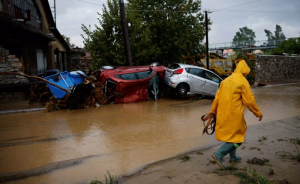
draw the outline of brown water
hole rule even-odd
[[[210,111],[212,99],[190,100],[160,99],[161,100],[127,104],[109,105],[91,109],[53,112],[49,113],[41,112],[0,115],[0,174],[0,179],[18,179],[6,183],[88,183],[96,177],[101,180],[108,169],[111,174],[119,176],[132,173],[150,163],[190,151],[217,144],[213,136],[201,135],[203,127],[200,117]],[[261,122],[248,111],[245,111],[245,117],[248,125],[272,121],[300,115],[300,84],[258,88],[253,89],[256,97],[257,103],[264,115]]]

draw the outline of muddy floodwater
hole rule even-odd
[[[6,183],[88,183],[95,178],[102,180],[107,170],[112,174],[118,176],[126,175],[136,172],[148,164],[184,153],[219,144],[212,136],[202,134],[203,125],[200,117],[204,114],[209,112],[213,99],[204,99],[200,100],[188,99],[183,100],[173,99],[160,99],[156,101],[147,101],[137,103],[110,105],[89,109],[66,111],[59,111],[48,113],[40,112],[0,115],[0,181],[6,180]],[[264,116],[260,123],[247,109],[245,113],[246,123],[250,125],[272,121],[300,115],[300,84],[291,84],[278,86],[257,88],[253,89],[257,102]]]

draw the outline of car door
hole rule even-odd
[[[207,71],[205,71],[204,74],[205,82],[206,80],[204,87],[204,94],[208,96],[215,96],[216,93],[220,85],[221,80],[222,81],[218,76],[211,72]]]
[[[204,72],[202,69],[194,68],[186,68],[186,70],[188,74],[189,83],[190,87],[190,92],[193,93],[198,93],[202,94],[205,82],[205,79],[203,78]]]

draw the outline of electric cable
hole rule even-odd
[[[100,6],[104,6],[102,5],[98,4],[86,1],[80,0],[76,0],[78,1],[90,4]]]
[[[225,8],[219,9],[211,12],[214,12],[223,10],[235,7],[244,5],[256,2],[261,1],[263,0],[255,0],[257,1],[252,1],[250,2],[237,5]]]
[[[300,11],[296,12],[275,12],[261,11],[247,11],[233,10],[226,10],[224,11],[231,12],[243,12],[248,13],[248,12],[263,13],[300,13]]]

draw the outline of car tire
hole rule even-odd
[[[186,84],[179,84],[176,89],[176,90],[178,94],[178,95],[183,96],[185,96],[187,93],[189,89],[188,90],[188,85]]]

